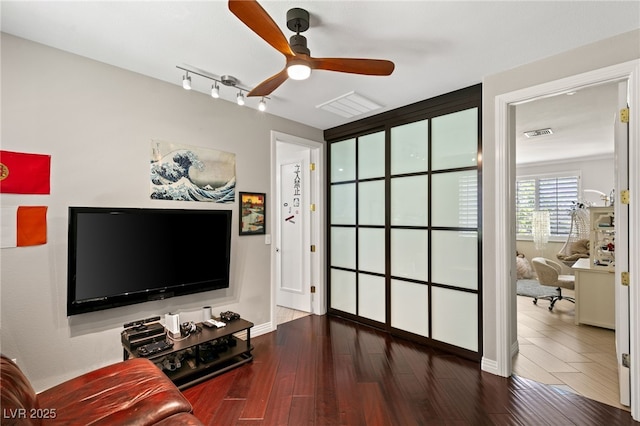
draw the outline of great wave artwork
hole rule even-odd
[[[199,147],[195,147],[154,140],[151,144],[151,159],[150,166],[151,188],[150,199],[167,200],[193,201],[227,203],[234,202],[236,181],[235,170],[235,154]]]

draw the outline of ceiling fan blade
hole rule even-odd
[[[316,69],[341,72],[366,75],[378,75],[383,76],[390,75],[393,71],[395,67],[394,63],[388,60],[368,59],[346,58],[309,58],[312,68]]]
[[[269,15],[256,0],[229,0],[228,6],[230,11],[252,30],[274,48],[288,57],[294,55],[289,44],[287,39],[277,25]]]
[[[267,96],[271,93],[288,79],[288,76],[286,68],[280,72],[270,77],[266,80],[260,83],[247,94],[248,97],[259,96]]]

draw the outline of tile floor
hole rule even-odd
[[[296,319],[309,315],[309,313],[287,308],[280,306],[276,306],[276,314],[277,324],[280,324]]]
[[[519,353],[513,357],[513,372],[522,377],[558,387],[619,408],[630,410],[619,403],[618,375],[615,348],[615,331],[586,325],[574,325],[574,304],[565,300],[557,302],[552,312],[548,310],[548,301],[539,300],[537,305],[532,304],[533,298],[518,296],[518,331]],[[563,295],[574,296],[572,291],[563,290]]]

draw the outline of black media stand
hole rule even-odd
[[[252,349],[250,337],[250,329],[254,324],[243,319],[239,319],[228,322],[226,326],[218,328],[209,328],[200,323],[196,324],[198,330],[187,337],[167,338],[168,342],[173,342],[173,347],[146,357],[152,361],[181,389],[188,387],[220,374],[245,363],[252,361],[253,357],[251,353]],[[131,358],[141,357],[136,350],[131,350],[124,345],[124,360]],[[246,331],[246,341],[239,339],[232,334]]]

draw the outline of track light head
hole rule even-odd
[[[241,106],[243,106],[245,104],[244,95],[243,96],[242,91],[240,91],[237,96],[237,104]]]
[[[264,96],[260,101],[258,105],[258,109],[263,112],[266,110],[266,102],[264,98]]]
[[[190,78],[188,71],[183,78],[183,88],[186,90],[191,90],[191,76]]]
[[[219,87],[216,81],[212,87],[211,92],[211,96],[214,98],[219,98]]]

